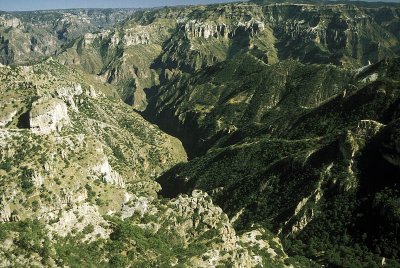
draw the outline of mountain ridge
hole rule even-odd
[[[400,247],[398,238],[400,193],[398,187],[400,168],[399,132],[400,98],[400,8],[393,4],[346,3],[318,4],[301,3],[267,4],[263,1],[200,6],[170,7],[149,10],[121,11],[59,11],[57,18],[71,20],[50,53],[31,53],[30,48],[35,42],[39,48],[46,38],[56,38],[60,21],[50,16],[44,29],[34,43],[22,29],[38,29],[35,21],[41,16],[27,14],[23,24],[3,16],[0,32],[2,39],[0,74],[0,239],[0,266],[79,267],[172,267],[400,267]],[[30,62],[13,64],[6,52],[8,48]],[[84,12],[87,23],[78,25],[73,12]],[[114,17],[118,22],[103,20]]]
[[[93,62],[95,68],[85,65],[83,67],[93,72],[103,74],[105,80],[118,86],[122,98],[139,110],[144,110],[147,104],[145,92],[151,94],[160,83],[164,83],[174,76],[186,73],[190,74],[202,68],[228,59],[236,54],[249,49],[259,54],[266,63],[271,63],[292,58],[305,63],[313,63],[342,65],[346,67],[359,67],[386,57],[398,55],[398,13],[398,9],[387,7],[383,4],[381,8],[369,9],[360,9],[349,4],[345,10],[340,5],[320,6],[305,6],[289,4],[274,6],[265,6],[248,3],[233,4],[202,7],[170,8],[139,12],[113,32],[108,32],[93,37],[92,45],[78,47],[80,41],[59,55],[61,62],[79,66],[81,59]],[[137,51],[147,51],[139,61]],[[242,9],[249,13],[249,17],[241,16]],[[139,34],[130,37],[129,31],[135,31]],[[104,51],[100,54],[93,55],[93,51]],[[161,29],[159,34],[153,29]],[[142,31],[149,31],[145,36]],[[349,16],[357,18],[351,20]]]

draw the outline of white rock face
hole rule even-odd
[[[11,211],[9,206],[5,199],[5,197],[3,196],[0,201],[0,222],[6,222],[10,221],[11,217]]]
[[[373,120],[361,120],[358,124],[355,134],[360,135],[362,135],[368,138],[373,136],[377,134],[385,125]]]
[[[126,187],[125,186],[125,183],[123,179],[118,172],[114,171],[110,165],[107,157],[105,155],[101,160],[91,167],[91,171],[94,176],[101,179],[103,181],[110,184],[116,185],[122,188]]]
[[[67,106],[63,101],[57,98],[44,98],[46,97],[40,99],[32,104],[32,108],[30,112],[30,127],[33,133],[40,134],[49,134],[55,131],[60,131],[66,125],[70,125],[70,119],[68,115],[68,111]]]
[[[111,231],[101,226],[108,226],[106,221],[102,217],[98,210],[95,206],[85,203],[75,206],[71,209],[67,211],[63,211],[57,222],[51,225],[46,226],[51,232],[60,236],[64,237],[70,233],[74,228],[78,231],[82,231],[84,228],[90,224],[92,224],[94,228],[93,232],[87,235],[86,240],[94,240],[98,235],[102,238],[107,238]]]
[[[6,27],[11,27],[16,28],[20,26],[21,25],[21,21],[17,18],[8,18],[5,16],[0,16],[0,25],[2,25]]]
[[[43,185],[44,183],[44,178],[39,172],[35,171],[34,170],[32,177],[32,181],[36,188],[37,186],[37,188]]]
[[[81,95],[83,92],[82,86],[79,84],[77,84],[73,86],[63,87],[59,88],[56,90],[57,94],[60,98],[78,96],[76,95]]]
[[[229,220],[226,214],[224,214],[221,208],[213,204],[208,194],[195,189],[190,197],[182,195],[170,201],[169,206],[173,209],[166,212],[166,216],[170,213],[175,215],[173,217],[181,219],[183,221],[173,223],[175,227],[179,226],[176,231],[183,237],[188,239],[196,233],[192,230],[203,232],[209,229],[218,229],[220,234],[220,238],[225,242],[219,250],[230,250],[234,249],[237,241],[237,239],[235,231],[229,223]]]
[[[292,227],[291,231],[292,233],[296,233],[304,229],[307,225],[314,217],[314,211],[311,209],[306,211],[308,212],[306,213],[301,217],[300,218]]]
[[[15,111],[10,112],[0,116],[0,127],[5,127],[8,123],[12,121],[14,117],[17,113],[16,109]]]
[[[78,96],[82,94],[83,92],[83,90],[80,84],[77,84],[77,85],[69,87],[62,87],[56,90],[56,92],[59,98],[61,99],[70,106],[73,110],[78,111],[78,109],[75,103],[74,98],[76,96]]]
[[[132,216],[136,213],[140,214],[143,218],[144,213],[149,213],[149,210],[154,210],[151,212],[156,213],[157,211],[151,205],[154,199],[153,197],[146,197],[140,196],[142,197],[137,197],[136,195],[132,195],[130,198],[131,203],[128,207],[124,204],[121,210],[122,217],[123,219],[128,218]]]
[[[185,23],[182,27],[185,31],[188,37],[196,38],[201,37],[206,39],[211,38],[229,38],[235,35],[237,29],[241,28],[253,35],[257,34],[265,29],[265,24],[262,22],[254,20],[251,20],[247,22],[239,22],[234,25],[218,24],[211,22],[203,22],[195,20],[191,20]]]
[[[88,196],[87,194],[87,190],[84,188],[80,189],[76,189],[72,188],[73,189],[63,189],[61,192],[60,199],[59,201],[60,205],[68,205],[81,203],[85,202]]]
[[[86,33],[84,36],[84,45],[86,46],[91,45],[98,36],[98,35],[90,33]]]
[[[99,94],[96,91],[92,85],[90,85],[89,90],[88,90],[85,92],[87,96],[94,99],[98,98]]]
[[[124,45],[127,46],[136,45],[141,44],[146,45],[150,43],[150,35],[147,28],[142,26],[139,26],[129,30],[125,31],[125,34],[123,40]]]
[[[116,33],[112,35],[110,41],[110,45],[111,47],[115,47],[120,43],[121,39],[119,33]]]
[[[376,73],[374,73],[366,77],[361,81],[365,83],[368,82],[373,82],[377,80],[378,78],[378,74]]]
[[[221,25],[200,22],[195,20],[191,20],[184,25],[184,27],[186,34],[190,37],[202,37],[207,39],[208,38],[213,37],[217,38],[220,37],[224,38],[228,38],[229,33],[231,32],[231,28],[228,26],[224,24],[219,24]]]

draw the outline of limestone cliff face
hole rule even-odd
[[[122,41],[124,45],[128,47],[134,45],[147,45],[151,43],[152,42],[151,37],[149,33],[148,27],[139,27],[141,26],[125,30],[124,35],[123,41]]]
[[[13,111],[9,111],[5,112],[3,116],[0,119],[0,127],[5,127],[8,123],[12,122],[12,121],[14,117],[17,113],[17,111],[15,110]]]
[[[7,222],[11,220],[11,211],[9,206],[3,194],[0,205],[0,222]]]
[[[370,62],[374,63],[388,56],[392,56],[396,53],[394,48],[399,41],[395,34],[397,30],[392,27],[387,26],[395,20],[393,16],[385,18],[382,17],[383,10],[391,12],[398,13],[398,9],[394,7],[370,10],[364,10],[354,6],[348,5],[291,5],[266,5],[266,18],[272,26],[278,39],[277,45],[280,51],[282,57],[298,58],[303,61],[308,62],[326,63],[330,62],[335,64],[344,66],[360,64],[366,65]],[[297,54],[303,49],[303,55]]]
[[[70,124],[70,119],[68,115],[68,111],[67,106],[62,100],[55,98],[42,98],[32,104],[32,108],[30,112],[30,126],[33,133],[42,134],[49,134],[55,131],[60,131],[66,125]]]
[[[234,37],[236,32],[241,31],[247,32],[252,36],[261,32],[266,28],[263,22],[255,20],[251,20],[244,23],[242,22],[238,22],[232,25],[228,25],[221,23],[210,21],[206,21],[204,22],[195,20],[191,20],[188,22],[181,21],[179,24],[181,28],[185,30],[188,38],[197,38],[201,37],[206,39],[211,38],[224,38],[226,39]]]
[[[97,207],[86,203],[78,205],[74,205],[69,211],[62,211],[58,218],[56,223],[51,224],[47,227],[49,231],[52,235],[58,235],[64,237],[71,233],[72,228],[73,229],[80,232],[89,225],[95,226],[93,231],[89,234],[85,236],[84,241],[88,243],[88,242],[93,241],[100,238],[108,238],[111,231],[109,227],[107,222],[102,218],[100,213]]]
[[[105,182],[106,183],[113,184],[120,187],[124,188],[125,184],[124,180],[118,172],[114,171],[110,165],[106,156],[102,157],[104,158],[99,159],[99,162],[94,164],[91,168],[90,170],[94,177],[94,179],[99,179]]]
[[[388,56],[396,55],[398,43],[396,17],[399,13],[397,6],[372,9],[349,5],[323,5],[301,4],[260,4],[248,3],[235,5],[223,5],[212,7],[185,10],[186,12],[177,13],[179,30],[172,39],[176,44],[166,44],[162,57],[165,68],[172,69],[178,68],[186,72],[190,72],[226,59],[240,51],[248,49],[262,51],[266,54],[263,60],[271,63],[290,58],[294,58],[306,63],[330,63],[343,66],[356,66],[376,62]],[[166,12],[162,10],[155,16],[161,16]],[[177,59],[176,54],[188,54]],[[391,14],[386,17],[385,12]],[[179,35],[180,31],[185,34]]]

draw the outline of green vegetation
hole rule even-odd
[[[26,168],[22,170],[22,173],[20,179],[20,185],[23,190],[24,191],[28,193],[32,193],[34,185],[32,181],[32,171]]]
[[[251,266],[282,267],[286,264],[296,267],[400,267],[400,192],[398,188],[400,177],[399,121],[400,109],[399,6],[395,4],[325,4],[312,0],[307,5],[286,3],[277,5],[268,0],[221,5],[174,7],[138,11],[125,21],[131,10],[83,10],[0,13],[0,62],[6,64],[29,62],[29,66],[0,66],[1,122],[0,145],[0,266],[121,267]],[[62,104],[65,120],[45,134],[30,128],[37,119],[41,129],[48,122],[42,118],[62,116],[61,112],[41,110],[35,118],[32,107],[44,101],[56,101]],[[145,120],[156,124],[164,131],[180,138],[190,158],[189,163],[180,141],[167,135]]]
[[[207,68],[190,77],[183,77],[163,87],[149,107],[149,114],[156,114],[152,119],[169,131],[181,137],[194,157],[189,163],[176,166],[158,179],[162,187],[161,195],[171,197],[183,192],[188,193],[197,188],[212,193],[213,199],[231,218],[240,212],[240,217],[235,223],[236,230],[247,230],[254,224],[260,224],[264,227],[275,232],[281,231],[285,249],[292,258],[286,262],[308,267],[308,259],[321,264],[343,267],[378,267],[383,257],[394,267],[398,267],[398,245],[396,236],[398,197],[396,192],[381,192],[381,188],[394,189],[400,173],[399,165],[388,159],[400,153],[394,147],[398,127],[396,109],[399,98],[398,87],[398,58],[380,62],[357,74],[350,71],[329,66],[305,65],[289,61],[267,66],[257,62],[250,54],[246,53],[222,64]],[[376,75],[377,81],[367,80],[372,75]],[[365,227],[365,222],[374,223],[369,227]],[[382,126],[386,131],[378,132]],[[387,215],[384,222],[381,215]],[[382,123],[390,126],[385,129]]]
[[[111,28],[114,24],[122,21],[135,11],[132,9],[116,9],[112,10],[90,9],[80,9],[76,10],[64,10],[25,12],[1,13],[1,19],[8,22],[0,26],[2,33],[0,40],[0,63],[5,64],[16,64],[36,62],[40,61],[47,57],[51,56],[61,48],[66,49],[74,44],[76,39],[82,35],[89,32],[95,32],[104,29]],[[42,27],[35,27],[40,24]],[[23,27],[20,31],[18,27]]]
[[[41,264],[46,265],[50,260],[54,260],[57,265],[66,265],[72,267],[124,267],[128,266],[139,267],[152,267],[157,266],[168,267],[177,256],[180,261],[188,260],[191,256],[195,256],[207,250],[206,246],[199,244],[195,244],[185,247],[182,241],[178,239],[176,235],[165,229],[159,231],[155,234],[149,231],[144,230],[128,220],[124,222],[117,218],[107,218],[112,222],[114,227],[109,240],[97,239],[92,242],[79,242],[78,236],[83,235],[90,234],[94,229],[93,225],[86,226],[81,233],[74,237],[69,235],[64,238],[60,237],[50,240],[42,222],[38,221],[25,221],[17,223],[11,223],[3,224],[0,230],[0,241],[4,241],[13,234],[17,234],[18,238],[15,243],[16,247],[10,252],[6,254],[27,254],[27,257],[36,252],[40,257]]]

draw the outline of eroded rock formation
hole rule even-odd
[[[68,115],[68,110],[67,106],[63,100],[57,98],[43,97],[36,101],[32,104],[32,108],[29,115],[30,119],[29,121],[30,127],[33,133],[40,134],[49,134],[56,131],[61,131],[64,126],[70,124],[70,119]]]

